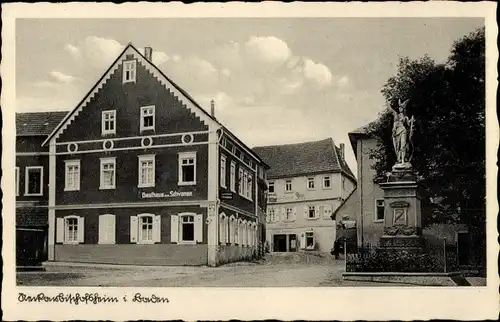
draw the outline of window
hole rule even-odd
[[[138,214],[140,215],[130,217],[130,240],[132,243],[143,244],[152,244],[156,242],[161,242],[161,215],[156,215],[148,213]]]
[[[145,106],[140,108],[141,114],[140,127],[140,131],[150,130],[154,130],[155,128],[155,106]]]
[[[72,215],[64,217],[56,218],[56,243],[64,243],[75,244],[84,242],[84,218]]]
[[[236,177],[235,179],[236,173],[236,164],[233,162],[231,162],[230,169],[230,187],[231,191],[236,192]]]
[[[268,192],[270,193],[274,193],[275,191],[275,183],[276,182],[272,181],[268,183]]]
[[[308,181],[307,186],[308,189],[314,189],[315,187],[315,179],[314,177],[310,177],[306,180]]]
[[[43,166],[27,166],[26,169],[26,182],[25,195],[38,196],[43,195]]]
[[[65,163],[65,191],[78,191],[80,188],[80,160],[66,160]]]
[[[293,208],[286,208],[286,213],[285,211],[286,216],[286,220],[289,221],[293,220]]]
[[[317,210],[315,206],[309,206],[308,209],[308,218],[315,218],[317,217],[316,212],[317,214]]]
[[[238,185],[238,190],[240,195],[243,195],[244,187],[243,180],[244,176],[243,174],[243,170],[240,166],[239,170]]]
[[[327,176],[323,177],[323,188],[331,188],[331,178],[330,176]]]
[[[153,217],[151,216],[143,216],[139,217],[139,226],[140,224],[139,233],[139,241],[142,242],[153,242]]]
[[[252,200],[253,182],[253,178],[251,173],[248,173],[247,184],[246,197],[251,200]]]
[[[115,187],[115,179],[116,175],[115,166],[116,159],[114,157],[112,158],[101,158],[100,161],[100,189],[114,189]]]
[[[306,249],[314,249],[315,243],[314,232],[306,232],[305,235],[305,243]]]
[[[179,153],[179,172],[178,185],[196,185],[196,152],[185,152],[183,153]]]
[[[226,188],[226,157],[225,155],[221,155],[220,162],[220,185],[221,187]]]
[[[136,62],[135,60],[131,60],[129,61],[125,61],[123,64],[123,83],[134,82],[136,81]]]
[[[375,221],[378,222],[384,221],[385,205],[384,199],[377,199],[375,200],[376,206],[376,211],[375,209],[376,216]]]
[[[268,222],[276,222],[276,216],[275,209],[273,208],[268,208],[267,214],[268,212],[267,219],[268,217]]]
[[[219,223],[219,243],[223,245],[227,243],[227,238],[226,219],[227,219],[225,214],[223,213],[220,214]]]
[[[292,181],[290,180],[286,180],[285,185],[285,192],[291,192],[292,190]]]
[[[108,111],[103,111],[102,114],[102,133],[103,135],[108,134],[115,134],[116,132],[116,110],[110,110]]]
[[[20,174],[19,167],[16,167],[15,170],[15,186],[16,196],[20,195],[19,194],[19,176]]]
[[[182,216],[181,219],[181,241],[195,241],[194,235],[195,231],[194,222],[194,216]]]
[[[155,155],[141,155],[143,156],[138,156],[139,160],[139,179],[138,186],[139,188],[146,187],[155,187]]]

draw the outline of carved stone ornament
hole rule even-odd
[[[400,225],[396,225],[396,226],[389,227],[385,227],[384,230],[384,235],[393,236],[400,235],[409,236],[414,235],[418,235],[419,231],[418,227]]]

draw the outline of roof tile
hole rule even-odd
[[[16,131],[18,136],[38,135],[42,136],[49,135],[54,129],[62,120],[68,112],[66,111],[62,111],[60,112],[43,112],[21,113],[16,113]]]

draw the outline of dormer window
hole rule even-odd
[[[123,64],[123,83],[134,82],[136,81],[136,62],[135,60],[131,60],[129,61],[125,61]]]
[[[155,128],[155,106],[143,106],[145,107],[141,107],[141,112],[140,129],[141,131],[150,130],[154,130]]]
[[[115,134],[116,132],[116,111],[114,110],[111,110],[107,111],[103,111],[102,114],[102,133],[103,135],[108,134]]]

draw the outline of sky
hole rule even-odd
[[[152,47],[154,63],[209,112],[211,99],[216,100],[216,118],[250,147],[320,140],[331,137],[336,144],[346,143],[346,161],[356,175],[356,161],[346,133],[373,121],[386,106],[380,91],[385,82],[397,72],[398,56],[417,58],[427,54],[438,62],[444,62],[448,56],[453,42],[484,24],[483,19],[469,18],[200,18],[169,18],[165,19],[16,19],[16,112],[55,111],[72,110],[90,89],[130,41],[137,48]]]

